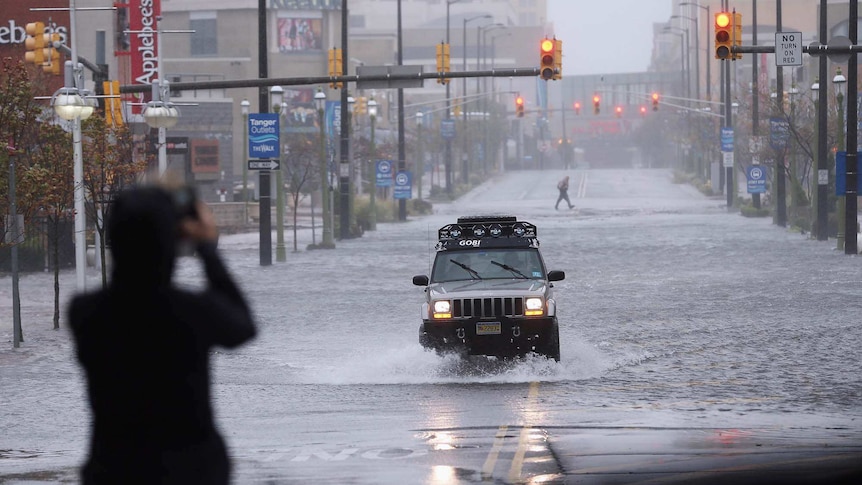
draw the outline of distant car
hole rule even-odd
[[[536,226],[512,216],[475,216],[457,218],[457,224],[449,224],[439,229],[436,255],[431,274],[413,276],[413,284],[425,287],[426,301],[422,304],[419,337],[421,346],[441,352],[455,352],[464,355],[484,355],[502,358],[521,357],[534,353],[560,361],[559,331],[552,282],[564,280],[564,271],[547,271],[539,249]]]

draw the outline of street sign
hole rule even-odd
[[[276,159],[252,159],[248,161],[248,170],[278,170],[280,167],[280,160]]]
[[[423,87],[423,80],[420,76],[423,71],[423,66],[419,65],[390,65],[386,66],[356,66],[356,73],[358,77],[356,83],[357,90],[372,89],[420,88]],[[392,79],[388,77],[393,75],[400,76],[414,76],[414,78],[408,79]],[[368,80],[368,77],[375,77],[383,79]]]
[[[776,66],[803,66],[802,32],[775,32],[775,60]]]
[[[395,176],[393,194],[393,199],[412,199],[412,174],[408,171],[398,171]]]
[[[258,159],[278,157],[280,152],[279,147],[279,115],[276,113],[250,113],[248,120],[248,158]]]
[[[450,140],[454,139],[456,136],[455,121],[450,119],[443,119],[440,123],[440,131],[442,139]]]
[[[846,151],[837,151],[835,155],[835,187],[837,196],[844,196],[846,193]],[[857,176],[857,194],[862,193],[862,177]],[[862,152],[857,152],[857,161],[862,156]]]
[[[726,152],[722,152],[723,158],[723,166],[726,168],[733,168],[734,164],[734,152],[730,151],[731,152],[724,151]]]
[[[785,148],[790,135],[790,129],[789,122],[785,119],[776,117],[772,117],[769,121],[770,128],[769,141],[771,147],[776,150],[781,150]]]
[[[721,152],[733,152],[734,148],[734,131],[732,127],[722,127],[721,130],[720,140],[721,142]]]
[[[752,194],[756,193],[758,194],[766,192],[766,174],[763,167],[755,165],[752,165],[747,168],[747,193]]]
[[[392,177],[393,161],[389,160],[378,160],[376,163],[376,187],[388,187],[392,186]]]

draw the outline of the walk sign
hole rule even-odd
[[[248,119],[248,158],[256,159],[271,158],[278,158],[280,153],[279,146],[279,115],[276,113],[251,113]]]

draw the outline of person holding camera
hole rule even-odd
[[[216,252],[217,229],[210,210],[186,192],[176,192],[153,186],[123,191],[115,201],[108,220],[108,239],[114,261],[110,284],[100,291],[76,296],[69,305],[68,314],[79,361],[85,372],[92,419],[89,455],[81,471],[83,484],[227,484],[230,479],[230,464],[225,443],[215,427],[211,402],[209,357],[212,346],[236,347],[252,339],[257,334],[248,305]],[[199,293],[180,289],[170,283],[180,241],[193,243],[204,267],[209,286]]]

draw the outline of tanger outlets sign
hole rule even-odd
[[[158,68],[158,54],[156,40],[157,18],[160,14],[160,0],[129,0],[129,30],[136,32],[131,35],[130,42],[131,58],[131,73],[135,83],[142,84],[151,84],[153,80],[157,78]]]
[[[248,149],[248,157],[257,159],[264,158],[279,158],[279,115],[275,113],[256,113],[249,115],[248,124],[248,138],[249,142]]]

